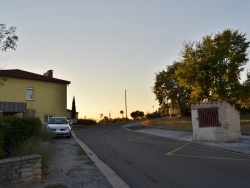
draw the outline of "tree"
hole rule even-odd
[[[156,73],[156,76],[154,86],[152,89],[155,94],[160,106],[163,107],[167,107],[169,102],[171,102],[172,107],[179,110],[181,114],[186,114],[190,110],[189,106],[190,90],[178,84],[178,78],[177,78],[175,73],[178,68],[180,64],[179,62],[175,62],[171,65],[167,66],[167,70],[166,71],[164,70],[160,72]]]
[[[0,24],[0,50],[2,51],[6,51],[7,49],[11,49],[15,50],[16,48],[16,43],[18,40],[18,38],[15,33],[16,31],[16,27],[12,26],[7,29],[6,26],[6,24]]]
[[[75,101],[75,97],[74,95],[72,102],[71,116],[71,118],[76,118],[76,110]]]
[[[246,38],[246,34],[242,34],[237,30],[226,29],[222,33],[218,33],[214,35],[208,35],[202,38],[202,41],[198,42],[194,42],[184,43],[181,52],[182,59],[178,69],[176,71],[176,76],[178,79],[178,84],[186,88],[190,89],[190,102],[194,102],[208,100],[213,100],[220,101],[225,100],[233,104],[238,102],[242,92],[242,85],[240,82],[240,74],[248,60],[247,55],[247,49],[250,43]]]
[[[0,24],[0,50],[3,51],[7,51],[7,49],[16,49],[16,43],[18,40],[18,38],[15,33],[16,29],[16,27],[12,26],[8,28],[10,29],[6,29],[6,24]],[[4,85],[3,82],[7,80],[5,77],[0,77],[0,85]],[[1,63],[6,60],[4,60],[1,59]],[[0,67],[1,69],[2,67],[2,66]],[[1,54],[0,56],[1,57]]]
[[[123,117],[124,111],[122,110],[121,109],[120,114],[122,115],[122,119]]]
[[[133,119],[137,119],[145,117],[144,116],[144,112],[140,111],[136,110],[138,111],[131,112],[131,114],[130,114]]]
[[[109,118],[106,116],[105,115],[103,119],[104,123],[108,123],[109,122]]]

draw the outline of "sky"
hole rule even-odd
[[[130,119],[130,113],[137,110],[142,111],[146,114],[157,110],[159,106],[151,89],[154,85],[156,72],[166,69],[166,65],[171,65],[174,61],[179,60],[183,42],[194,41],[201,41],[203,36],[221,32],[228,28],[241,31],[246,34],[247,40],[250,40],[250,0],[244,0],[125,0],[45,0],[41,1],[25,0],[0,0],[0,23],[4,23],[8,26],[17,26],[16,34],[19,38],[16,50],[0,54],[3,59],[4,69],[19,69],[43,75],[48,70],[53,70],[55,78],[71,81],[68,87],[67,108],[71,109],[73,96],[75,96],[76,109],[79,114],[79,118],[91,118],[99,120],[101,114],[108,117],[115,118],[121,117],[120,111],[123,110],[125,116],[125,89],[127,102],[127,115]],[[248,62],[242,74],[243,81],[247,71],[250,67]]]

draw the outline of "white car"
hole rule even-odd
[[[77,123],[77,119],[75,118],[71,118],[68,120],[70,125],[76,125]]]
[[[66,118],[64,117],[51,117],[48,122],[47,124],[47,128],[48,128],[53,132],[56,137],[59,136],[63,136],[67,138],[71,138],[71,128]]]

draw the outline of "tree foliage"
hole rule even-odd
[[[160,72],[156,73],[155,84],[153,88],[153,92],[155,93],[156,97],[156,98],[159,102],[160,106],[164,107],[168,107],[168,103],[171,101],[172,106],[177,109],[179,109],[181,113],[186,113],[188,110],[189,101],[190,93],[190,89],[188,89],[178,84],[178,78],[177,78],[175,73],[178,68],[181,64],[179,62],[175,62],[171,65],[167,66],[167,70],[166,71],[164,70]]]
[[[213,100],[217,101],[221,101],[225,100],[233,104],[243,105],[246,101],[244,92],[248,91],[250,87],[250,76],[247,81],[242,84],[240,81],[240,73],[243,71],[244,67],[248,61],[247,55],[247,50],[250,44],[250,42],[246,40],[246,35],[237,30],[226,29],[223,32],[204,36],[201,41],[184,43],[181,52],[181,58],[178,62],[174,62],[173,65],[168,66],[167,69],[157,73],[153,90],[160,105],[163,105],[170,100],[173,106],[173,107],[181,110],[182,112],[186,105],[190,106],[190,103]]]
[[[120,114],[122,115],[122,119],[123,117],[124,111],[122,110],[121,109]]]
[[[204,36],[201,42],[193,43],[185,43],[181,52],[182,58],[180,68],[175,72],[179,80],[179,84],[187,88],[191,89],[191,102],[207,100],[217,100],[219,101],[226,100],[232,103],[235,103],[242,89],[242,86],[240,82],[240,74],[248,60],[247,55],[247,49],[250,43],[246,41],[246,36],[237,30],[235,31],[227,29],[220,33],[213,35]]]
[[[76,108],[75,101],[75,97],[73,97],[72,104],[71,114],[71,118],[76,118]]]
[[[0,51],[7,51],[7,49],[16,49],[16,44],[18,40],[18,38],[15,33],[16,31],[16,27],[12,26],[7,29],[6,26],[6,24],[0,24]],[[5,77],[0,77],[0,86],[5,84],[3,82],[7,80]],[[1,60],[0,63],[1,63],[6,60]],[[0,70],[2,67],[1,65]]]
[[[16,27],[12,26],[8,28],[6,28],[6,24],[0,24],[0,50],[2,51],[6,51],[8,49],[13,49],[15,50],[17,45],[16,44],[18,40],[18,38],[15,33],[16,33]]]
[[[137,119],[145,117],[144,116],[144,112],[140,111],[137,110],[137,111],[130,112],[132,113],[130,114],[133,119]]]

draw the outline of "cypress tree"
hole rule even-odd
[[[72,105],[71,114],[71,118],[76,118],[76,110],[75,101],[75,97],[73,97]]]

